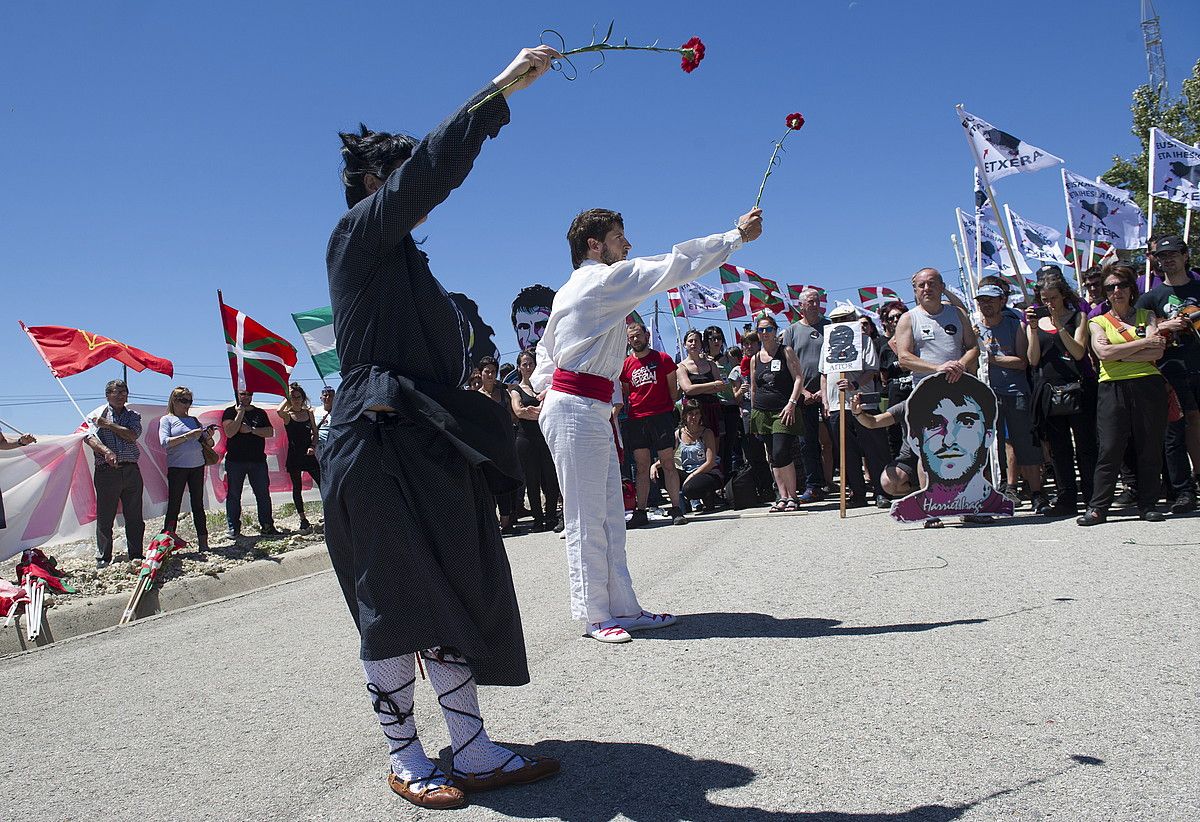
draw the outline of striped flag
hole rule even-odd
[[[729,265],[721,265],[720,270],[720,275],[723,291],[722,304],[726,311],[727,319],[731,320],[742,317],[746,317],[749,313],[746,307],[746,298],[749,292],[749,285],[742,280],[736,267]]]
[[[287,397],[290,374],[297,361],[297,352],[294,346],[240,311],[225,304],[219,290],[218,298],[233,382],[235,390],[266,393]]]
[[[1078,271],[1081,270],[1076,261],[1079,260],[1082,264],[1084,269],[1094,265],[1103,265],[1118,260],[1116,249],[1111,243],[1100,241],[1094,242],[1092,259],[1089,264],[1085,259],[1087,255],[1084,242],[1080,241],[1076,250],[1076,242],[1071,235],[1070,229],[1068,226],[1064,247],[1064,255],[1067,262]]]
[[[777,282],[747,269],[729,264],[720,267],[722,281],[726,299],[722,301],[727,310],[727,316],[731,319],[740,316],[745,316],[745,306],[741,304],[743,295],[748,300],[749,312],[756,315],[765,311],[773,314],[786,313],[790,317],[793,311],[790,299],[784,297]],[[742,312],[736,314],[730,313],[728,300],[731,293],[738,293],[737,299]]]
[[[318,373],[322,378],[340,371],[340,359],[336,349],[336,344],[331,306],[291,314],[300,332]]]
[[[878,286],[876,287],[860,287],[858,291],[860,302],[864,308],[877,308],[888,302],[900,300],[898,293],[887,287]]]

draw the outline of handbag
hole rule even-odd
[[[221,455],[217,452],[213,446],[201,441],[201,446],[203,454],[205,466],[213,466],[219,463],[221,459]]]
[[[1048,397],[1046,411],[1046,417],[1066,416],[1081,413],[1083,409],[1083,390],[1081,382],[1078,381],[1061,385],[1047,385]]]

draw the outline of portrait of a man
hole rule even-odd
[[[991,389],[975,377],[965,374],[952,383],[940,372],[923,380],[909,397],[906,414],[907,434],[914,452],[918,453],[927,481],[923,488],[892,504],[891,517],[902,522],[914,522],[937,517],[980,515],[1013,516],[1013,503],[995,490],[988,480],[986,470],[989,451],[995,436],[997,401]]]
[[[535,347],[544,333],[556,292],[545,285],[535,284],[524,288],[518,293],[512,304],[511,318],[519,352]]]

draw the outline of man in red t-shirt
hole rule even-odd
[[[649,335],[645,326],[639,323],[630,323],[627,328],[628,342],[633,352],[624,361],[620,377],[626,400],[625,446],[633,450],[636,464],[636,507],[626,527],[637,528],[647,524],[646,504],[649,494],[652,451],[657,453],[662,478],[671,506],[667,512],[677,526],[687,523],[680,506],[680,478],[674,462],[675,432],[678,424],[674,403],[678,397],[676,364],[670,356],[649,347]]]

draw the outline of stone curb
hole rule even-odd
[[[162,589],[154,589],[142,595],[131,626],[146,618],[246,594],[263,588],[293,581],[332,568],[325,544],[318,544],[242,565],[215,576],[188,577],[172,580]],[[24,616],[19,617],[6,629],[0,629],[0,658],[33,651],[70,638],[112,629],[116,627],[129,601],[129,592],[90,598],[81,602],[55,605],[45,611],[41,636],[33,643],[26,641]]]

